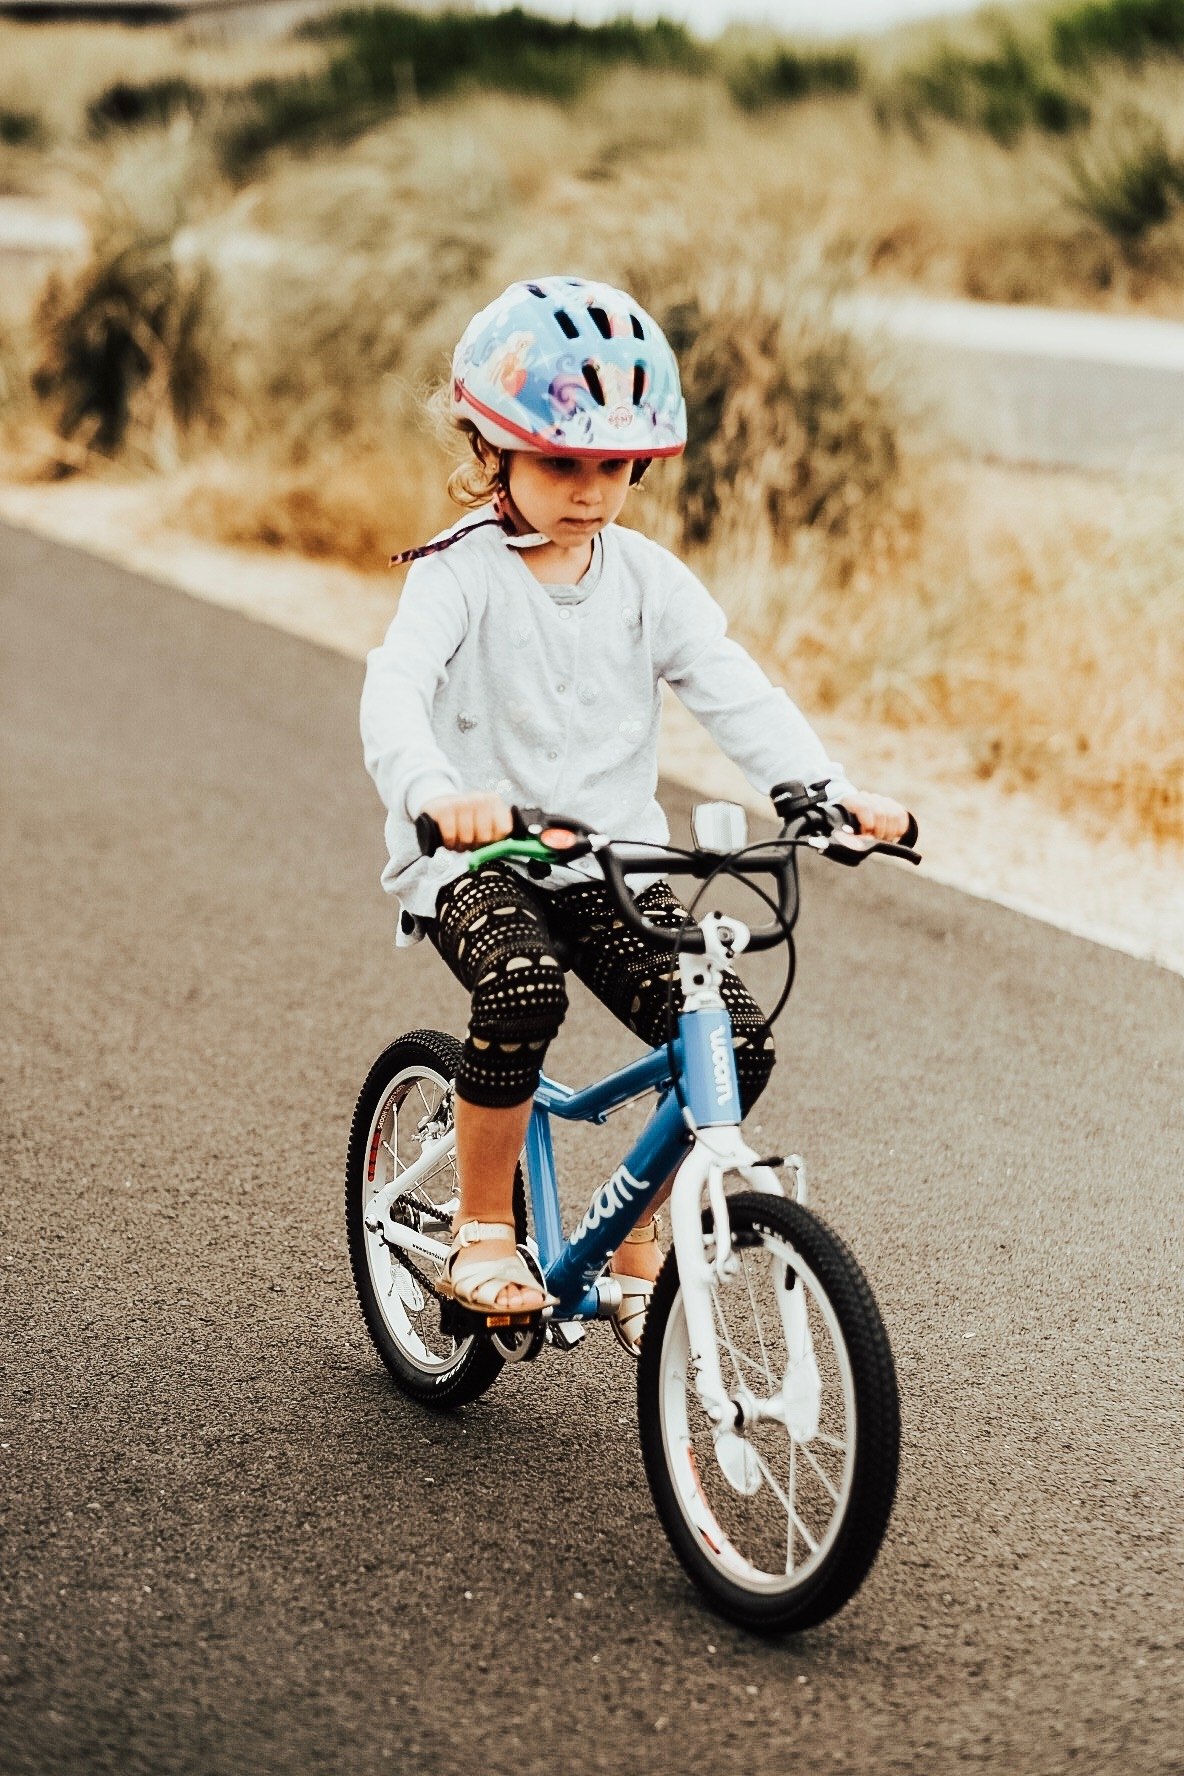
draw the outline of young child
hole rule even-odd
[[[568,1004],[556,939],[581,981],[648,1046],[663,1041],[671,954],[621,926],[593,859],[554,869],[541,881],[506,861],[469,873],[466,852],[508,835],[511,803],[570,813],[621,840],[662,843],[669,829],[656,798],[660,684],[664,679],[762,794],[782,780],[829,781],[831,792],[878,838],[899,838],[908,816],[897,802],[856,792],[792,702],[726,633],[725,615],[690,571],[660,545],[616,524],[629,490],[655,458],[680,454],[686,443],[685,411],[674,357],[656,322],[623,291],[573,277],[514,284],[470,322],[453,356],[450,414],[476,459],[449,482],[454,499],[483,511],[397,561],[415,559],[385,642],[369,655],[360,716],[366,764],[387,809],[385,889],[400,898],[399,943],[427,935],[473,999],[454,1104],[461,1203],[441,1290],[476,1312],[535,1312],[547,1302],[515,1249],[511,1189],[542,1061]],[[615,1330],[636,1352],[661,1254],[650,1210],[612,1260],[624,1294]],[[735,1029],[737,1069],[745,1112],[765,1087],[774,1058],[758,1007],[735,975],[723,988]],[[633,890],[639,906],[656,925],[679,926],[684,912],[661,877]],[[421,857],[412,822],[423,811],[438,823],[446,848]]]

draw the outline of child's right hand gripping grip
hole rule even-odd
[[[443,843],[441,831],[436,821],[427,812],[421,812],[415,819],[415,830],[422,855],[432,857]]]

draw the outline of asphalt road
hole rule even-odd
[[[347,1129],[357,1083],[386,1039],[420,1021],[458,1025],[462,999],[428,950],[397,954],[380,889],[381,817],[355,741],[357,665],[49,542],[1,527],[6,1183],[0,1205],[0,1766],[6,1774],[146,1772],[719,1772],[1182,1771],[1180,1289],[1184,980],[884,865],[847,873],[810,860],[796,994],[780,1026],[781,1063],[759,1116],[811,1160],[815,1203],[852,1241],[873,1280],[897,1353],[906,1428],[901,1489],[889,1538],[867,1585],[841,1616],[796,1641],[762,1645],[704,1613],[659,1534],[639,1463],[631,1369],[601,1328],[571,1357],[549,1353],[454,1419],[431,1418],[396,1395],[365,1340],[344,1256],[340,1194]],[[574,1081],[630,1052],[630,1041],[581,992],[552,1069]],[[615,1124],[567,1152],[569,1207],[604,1173],[622,1136]],[[749,976],[770,996],[773,968]]]

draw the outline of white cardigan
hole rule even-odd
[[[613,525],[600,534],[600,561],[577,589],[546,587],[534,578],[513,541],[491,526],[412,566],[385,641],[369,653],[360,711],[365,763],[388,812],[383,887],[402,902],[399,942],[416,942],[421,917],[433,915],[440,886],[464,871],[468,854],[443,850],[426,860],[418,849],[412,820],[428,801],[462,791],[497,791],[506,801],[572,815],[614,838],[661,844],[670,831],[656,796],[661,680],[666,682],[761,794],[784,780],[829,781],[836,799],[853,788],[799,710],[727,633],[724,613],[697,578],[674,555],[635,531]],[[593,858],[553,872],[541,886],[557,887],[601,873]]]

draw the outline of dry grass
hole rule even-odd
[[[85,139],[87,106],[106,88],[130,77],[143,81],[179,76],[199,86],[237,88],[265,75],[300,74],[320,64],[324,51],[301,40],[244,39],[222,43],[188,35],[168,26],[127,27],[115,25],[28,25],[0,19],[0,106],[32,112],[41,118],[54,140],[65,144]]]
[[[1174,843],[1184,842],[1184,476],[1137,483],[973,465],[927,469],[913,485],[914,515],[839,588],[807,536],[791,567],[735,565],[717,551],[704,564],[757,647],[776,660],[807,706],[903,726],[940,726],[977,776],[1040,789],[1090,825],[1115,821]]]

